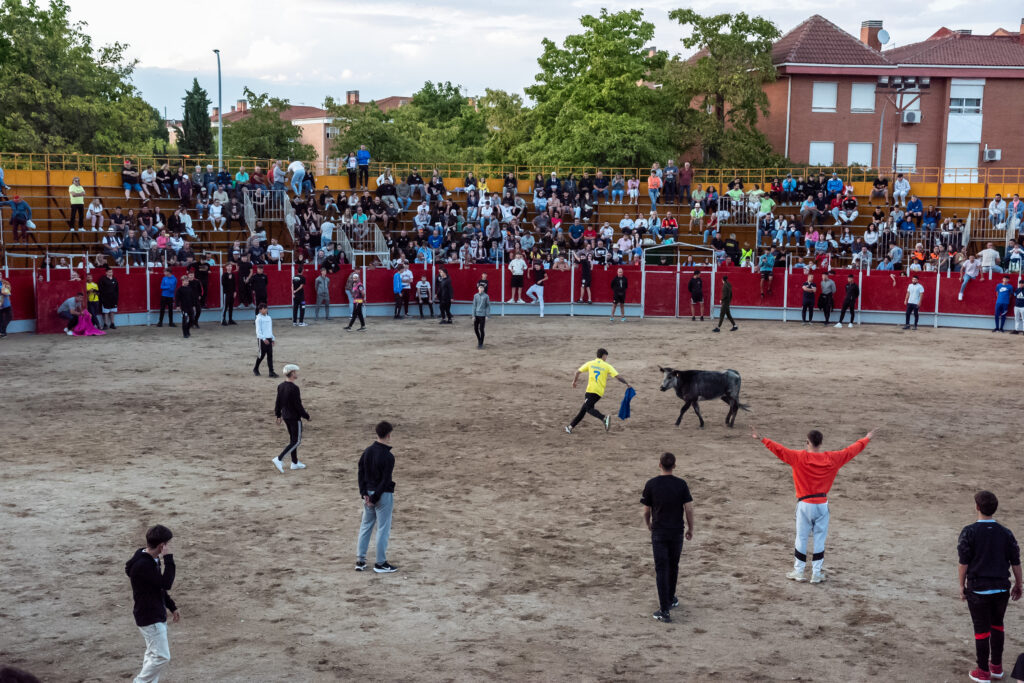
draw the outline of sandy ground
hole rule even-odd
[[[251,376],[252,324],[227,329],[208,323],[185,343],[176,330],[129,328],[95,340],[13,335],[0,344],[4,392],[0,560],[0,659],[54,681],[127,681],[139,668],[144,643],[131,618],[131,594],[123,566],[153,522],[174,530],[179,575],[172,592],[185,618],[170,628],[172,662],[165,681],[502,680],[645,680],[960,681],[973,663],[973,636],[966,608],[956,597],[955,536],[974,517],[972,493],[990,487],[1002,498],[1001,519],[1024,537],[1016,400],[1022,374],[1020,337],[954,330],[903,332],[891,326],[840,330],[742,322],[740,332],[712,335],[708,324],[665,320],[491,319],[487,349],[477,352],[467,318],[448,328],[429,322],[371,320],[368,333],[344,333],[339,322],[297,329],[279,324],[278,363],[299,362],[304,401],[312,416],[300,454],[310,469],[278,475],[269,461],[287,439],[271,418],[276,381]],[[785,580],[792,553],[794,498],[789,469],[748,437],[750,421],[772,437],[796,446],[810,426],[824,429],[827,446],[840,447],[878,426],[877,441],[840,473],[832,497],[832,528],[826,560],[831,579],[819,587]],[[641,525],[639,493],[663,450],[675,451],[696,500],[696,534],[684,549],[676,622],[666,626],[650,619],[657,603],[648,535]],[[355,463],[379,418],[394,420],[397,493],[390,559],[402,569],[388,577],[352,571],[359,513]],[[678,399],[659,392],[658,363],[681,368],[738,369],[751,410],[728,430],[721,401],[705,404],[706,430],[699,431],[691,414],[675,429]],[[561,429],[582,402],[582,389],[570,390],[572,371],[606,344],[612,363],[638,387],[633,418],[605,432],[591,417],[570,437]],[[1024,649],[1023,607],[1012,603],[1007,620],[1008,656]],[[600,408],[616,409],[624,387],[614,384]]]

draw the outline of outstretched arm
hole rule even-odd
[[[627,387],[631,386],[628,381],[624,379],[625,378],[621,375],[616,375],[616,379],[620,382],[627,385]]]

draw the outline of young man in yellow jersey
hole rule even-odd
[[[581,374],[586,374],[588,379],[584,404],[569,426],[565,426],[565,431],[571,434],[573,430],[583,418],[588,413],[602,421],[607,432],[610,428],[611,417],[603,415],[594,406],[603,396],[608,378],[613,377],[629,387],[629,383],[606,361],[609,352],[603,348],[599,348],[597,352],[597,358],[581,366],[576,372],[571,386],[575,389]]]

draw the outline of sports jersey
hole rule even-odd
[[[98,284],[94,282],[86,283],[87,299],[89,303],[95,303],[99,301]]]
[[[1000,283],[996,287],[996,305],[1004,304],[1009,305],[1011,296],[1013,289],[1012,285]]]
[[[609,364],[603,360],[599,359],[595,359],[581,366],[578,371],[587,374],[588,378],[586,393],[592,393],[603,396],[606,387],[607,379],[618,375],[617,371]]]

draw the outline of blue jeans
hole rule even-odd
[[[415,184],[410,186],[410,197],[415,198],[417,192],[420,194],[421,198],[426,199],[427,195],[426,188],[424,184]]]
[[[613,189],[611,192],[611,201],[617,201],[621,203],[624,197],[624,190],[618,189]]]
[[[305,175],[305,170],[300,169],[295,171],[292,177],[291,186],[294,193],[297,196],[302,193],[302,186]]]
[[[798,501],[796,511],[796,531],[794,568],[798,571],[804,571],[806,563],[807,540],[809,534],[813,534],[813,543],[812,566],[814,573],[820,573],[822,569],[825,545],[830,517],[828,503],[816,504]]]
[[[593,190],[593,195],[596,203],[603,195],[607,200],[608,196],[608,188],[596,188],[596,186]]]
[[[971,280],[975,279],[975,276],[972,276],[965,274],[963,276],[963,281],[960,290],[960,295],[963,295],[967,285]]]
[[[377,503],[372,508],[364,503],[357,545],[357,559],[365,560],[372,532],[375,525],[377,530],[376,557],[376,563],[381,564],[387,561],[387,548],[390,534],[393,506],[393,493],[382,493]],[[372,496],[373,492],[367,492]]]
[[[656,189],[649,189],[648,193],[651,202],[651,206],[652,210],[656,208],[658,200],[660,194],[660,190]]]
[[[703,243],[706,244],[708,243],[710,238],[717,230],[711,229],[707,229],[703,231]]]
[[[403,211],[408,210],[411,205],[412,201],[411,197],[404,197],[398,194],[397,199],[400,204]]]

